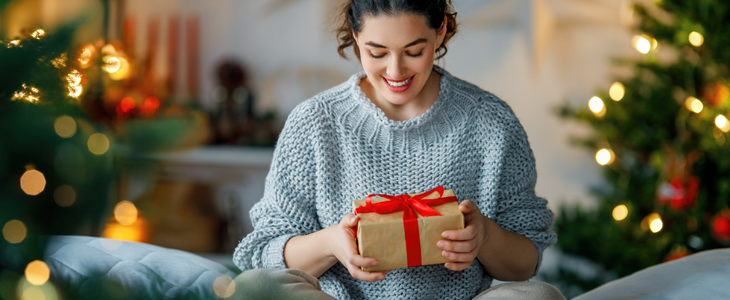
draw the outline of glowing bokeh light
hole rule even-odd
[[[95,133],[88,138],[87,144],[89,151],[97,155],[101,155],[107,152],[110,144],[109,140],[105,134],[99,133]]]
[[[601,118],[605,115],[606,111],[605,106],[602,99],[596,96],[593,96],[589,101],[589,109],[593,112],[595,116]]]
[[[17,244],[23,241],[27,235],[27,229],[25,225],[22,221],[16,220],[9,221],[3,226],[2,233],[5,240],[12,244]]]
[[[77,127],[75,120],[71,117],[66,115],[62,115],[57,118],[54,123],[54,127],[55,131],[60,137],[65,138],[70,138],[76,133]]]
[[[701,33],[694,31],[690,33],[688,38],[689,38],[690,45],[691,44],[696,47],[701,47],[704,42],[704,37]]]
[[[113,73],[117,72],[120,68],[121,64],[120,60],[117,57],[113,56],[107,56],[103,58],[104,66],[103,65],[104,70],[108,73]]]
[[[28,264],[25,270],[25,276],[28,282],[36,286],[44,285],[48,280],[50,276],[50,270],[46,263],[40,260],[36,260]]]
[[[652,45],[650,41],[644,37],[639,37],[635,43],[635,46],[638,51],[643,54],[647,54],[651,49]]]
[[[97,50],[91,45],[87,45],[82,48],[81,53],[79,56],[78,60],[83,68],[87,67],[89,64],[93,55],[93,53]]]
[[[625,88],[623,84],[619,82],[614,82],[616,83],[613,83],[609,90],[609,95],[613,101],[618,101],[622,100],[625,94]]]
[[[127,78],[130,73],[130,67],[131,69],[129,62],[123,57],[117,57],[120,63],[119,65],[119,69],[115,72],[114,73],[110,73],[109,76],[112,80],[121,80]]]
[[[57,187],[54,193],[54,199],[55,203],[61,207],[69,207],[75,202],[76,198],[76,194],[74,189],[70,186],[66,185],[61,186]]]
[[[39,39],[45,35],[45,31],[42,29],[37,29],[30,35],[34,38]]]
[[[21,177],[20,181],[21,189],[27,194],[33,196],[40,194],[44,189],[46,184],[46,180],[43,174],[36,170],[27,170]]]
[[[66,53],[62,53],[59,57],[56,58],[51,61],[55,68],[62,68],[66,67],[67,58],[67,54]]]
[[[109,44],[107,44],[101,48],[101,53],[105,55],[116,55],[116,50],[113,45]]]
[[[118,113],[121,114],[127,114],[129,113],[135,108],[136,104],[135,100],[131,97],[124,97],[120,102],[118,106]]]
[[[119,224],[124,225],[130,225],[134,223],[137,219],[138,211],[135,205],[129,201],[125,200],[120,202],[115,206],[114,213],[115,218]]]
[[[43,290],[37,287],[31,287],[24,290],[23,291],[20,300],[48,300]]]
[[[77,70],[72,70],[67,76],[67,80],[70,86],[76,86],[80,84],[82,79],[82,74]]]
[[[601,149],[597,152],[595,157],[598,164],[603,166],[606,165],[613,163],[615,156],[612,150],[603,148],[605,149]]]
[[[83,90],[82,86],[81,85],[77,85],[75,86],[70,86],[68,87],[69,93],[68,95],[73,98],[78,98],[81,94]]]
[[[141,113],[146,115],[150,115],[154,113],[159,107],[160,105],[159,100],[155,97],[148,97],[144,102],[140,110]]]
[[[215,279],[213,286],[214,291],[217,296],[221,298],[228,298],[233,295],[236,289],[236,285],[232,278],[226,275],[222,275]]]
[[[654,233],[660,232],[663,227],[663,223],[661,219],[659,218],[652,221],[651,220],[650,226],[650,230]]]
[[[726,133],[730,131],[730,122],[728,122],[728,119],[723,115],[718,115],[715,119],[715,124],[721,131]]]
[[[695,113],[699,113],[703,110],[704,106],[701,100],[698,99],[692,96],[689,96],[685,101],[685,106],[688,110],[693,112]]]
[[[628,215],[628,209],[626,205],[622,204],[616,206],[613,210],[612,214],[613,218],[617,221],[621,221],[625,219]]]
[[[145,223],[142,218],[137,218],[137,221],[132,225],[122,225],[116,222],[107,224],[105,229],[102,235],[106,238],[111,239],[125,241],[143,242],[146,238],[146,227]]]

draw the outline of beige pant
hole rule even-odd
[[[236,289],[234,294],[227,299],[277,299],[330,300],[336,299],[321,291],[319,281],[308,274],[297,269],[274,270],[256,269],[245,272],[234,279]],[[513,282],[501,284],[493,287],[476,296],[473,300],[520,300],[525,299],[565,300],[564,296],[552,285],[536,281],[526,282]]]

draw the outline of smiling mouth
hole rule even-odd
[[[412,80],[415,75],[405,80],[399,81],[393,81],[386,79],[383,77],[388,84],[393,87],[402,87],[407,85],[411,83]]]

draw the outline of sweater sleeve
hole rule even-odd
[[[312,103],[304,102],[295,108],[289,116],[277,142],[270,170],[266,178],[263,198],[251,208],[250,216],[254,229],[237,246],[233,256],[234,264],[244,271],[257,268],[272,269],[286,269],[283,254],[284,247],[291,237],[309,234],[320,229],[315,207],[314,160],[313,134],[317,128],[318,116]]]
[[[547,200],[535,195],[535,189],[537,176],[534,156],[529,144],[526,133],[511,109],[507,107],[507,111],[503,131],[503,139],[498,184],[498,190],[497,202],[493,218],[502,228],[523,235],[533,242],[537,250],[538,256],[538,262],[533,276],[536,275],[541,265],[544,250],[555,243],[557,239],[556,234],[550,230],[553,220],[553,212],[547,208]]]

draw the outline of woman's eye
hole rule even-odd
[[[406,54],[411,57],[420,57],[423,53],[423,51],[420,52],[416,54],[414,54],[406,53]]]
[[[372,57],[376,59],[378,59],[383,57],[387,54],[376,55],[371,52],[370,54],[371,56]]]

